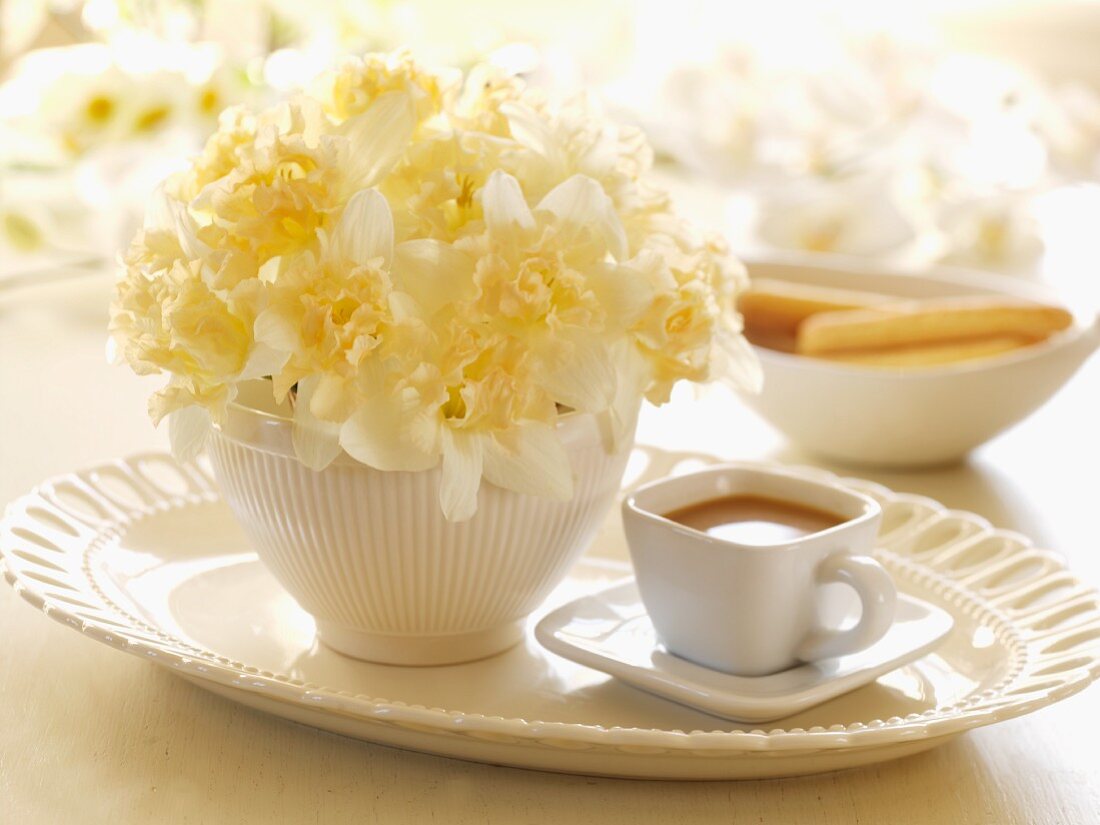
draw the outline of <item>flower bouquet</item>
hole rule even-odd
[[[435,663],[487,656],[519,639],[522,620],[557,583],[594,533],[617,491],[642,398],[662,404],[678,379],[701,381],[720,375],[749,385],[759,379],[733,306],[744,272],[717,240],[698,238],[647,180],[652,155],[641,133],[606,122],[582,101],[555,107],[515,78],[478,68],[467,76],[426,70],[404,53],[349,59],[300,94],[262,113],[228,109],[199,157],[161,187],[124,259],[111,319],[112,341],[136,373],[168,373],[168,384],[150,400],[153,420],[168,419],[173,450],[184,459],[207,446],[220,485],[265,563],[317,622],[321,640],[352,655],[388,662]]]

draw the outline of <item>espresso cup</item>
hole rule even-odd
[[[876,501],[831,481],[821,481],[785,469],[728,464],[654,482],[635,490],[623,503],[622,516],[639,592],[660,641],[670,653],[716,670],[747,677],[775,673],[796,665],[853,653],[869,646],[886,634],[894,618],[896,591],[891,577],[871,555],[882,514]],[[739,495],[760,497],[835,514],[840,524],[790,540],[769,544],[744,544],[716,537],[673,521],[664,515],[698,503]],[[844,617],[860,615],[851,627],[841,627]]]

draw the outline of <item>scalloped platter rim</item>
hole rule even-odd
[[[714,719],[650,696],[549,653],[532,640],[492,659],[446,669],[447,680],[427,678],[420,668],[390,668],[348,660],[313,643],[311,621],[260,566],[219,497],[209,471],[199,464],[180,465],[164,454],[144,454],[52,479],[11,504],[0,527],[0,561],[5,577],[28,603],[87,636],[170,669],[198,685],[240,702],[299,722],[374,742],[472,760],[555,771],[643,778],[723,779],[794,775],[868,764],[928,749],[970,729],[1029,713],[1075,693],[1100,676],[1100,595],[1068,572],[1060,557],[971,513],[949,510],[931,499],[903,494],[854,478],[844,482],[881,501],[885,514],[878,555],[904,590],[944,607],[957,622],[944,648],[857,691],[766,730]],[[532,626],[548,610],[629,574],[614,513],[604,531],[568,580],[532,618]],[[717,459],[641,448],[634,484]],[[832,477],[822,469],[798,468],[809,476]]]

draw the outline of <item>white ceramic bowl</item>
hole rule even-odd
[[[802,448],[845,463],[899,468],[938,465],[959,460],[974,448],[1026,417],[1051,397],[1100,344],[1100,318],[1079,313],[1080,308],[1067,307],[1077,312],[1075,326],[1039,344],[992,358],[916,370],[894,370],[842,364],[755,347],[764,371],[764,386],[760,395],[744,395],[745,402]],[[1010,277],[943,268],[915,274],[855,261],[815,262],[795,258],[748,261],[750,276],[878,292],[916,298],[973,294],[996,294],[1055,303],[1065,303],[1042,287]]]
[[[568,503],[524,495],[483,483],[475,516],[464,524],[445,521],[438,502],[439,469],[421,472],[382,472],[363,465],[343,454],[321,473],[306,468],[293,455],[290,420],[277,412],[257,410],[265,393],[244,394],[240,403],[231,406],[227,424],[212,435],[209,453],[221,490],[265,565],[302,607],[316,618],[318,637],[328,645],[353,657],[391,664],[435,665],[473,660],[505,650],[522,637],[523,621],[561,580],[594,535],[615,498],[629,453],[629,445],[616,454],[606,450],[596,419],[589,415],[565,415],[558,425],[574,470],[575,494]]]

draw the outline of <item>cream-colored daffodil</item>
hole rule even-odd
[[[426,359],[434,367],[403,370],[389,377],[381,370],[370,373],[363,395],[391,400],[364,405],[342,428],[341,441],[347,451],[364,462],[384,469],[433,466],[436,455],[442,463],[441,504],[449,517],[464,518],[472,514],[481,477],[526,492],[565,496],[571,489],[570,466],[553,429],[555,405],[601,414],[628,427],[633,419],[617,407],[617,367],[623,357],[615,345],[649,304],[649,286],[636,269],[618,262],[626,250],[624,235],[609,198],[595,181],[576,175],[555,188],[532,211],[516,179],[498,170],[481,192],[485,232],[457,244],[458,254],[443,244],[420,245],[404,254],[419,265],[400,267],[399,281],[432,321],[433,333]],[[430,258],[437,267],[421,265]]]
[[[210,248],[223,250],[240,263],[238,271],[258,270],[274,259],[312,249],[318,229],[324,229],[354,193],[375,183],[389,171],[405,149],[414,124],[410,101],[404,93],[394,92],[379,97],[364,113],[345,121],[333,131],[316,103],[306,98],[283,104],[256,125],[254,139],[246,138],[250,127],[234,117],[226,122],[230,135],[217,134],[211,138],[204,156],[204,169],[214,173],[229,170],[201,186],[191,205],[204,224],[198,235]],[[191,191],[199,181],[194,181],[183,188]],[[227,157],[218,157],[219,150],[229,153]]]
[[[432,72],[417,64],[406,50],[389,54],[374,54],[346,57],[331,71],[324,74],[316,81],[314,91],[328,115],[338,123],[366,112],[382,96],[395,92],[407,94],[411,99],[417,123],[423,123],[440,115],[449,99],[455,93],[459,78],[457,72]]]
[[[553,189],[531,211],[516,178],[497,170],[481,194],[486,228],[484,235],[463,240],[458,245],[473,252],[478,259],[473,278],[478,292],[469,309],[504,334],[524,338],[540,362],[540,382],[559,404],[584,412],[604,412],[615,395],[616,369],[608,353],[611,344],[625,333],[647,303],[648,284],[623,264],[627,251],[624,233],[609,197],[593,179],[574,175]]]
[[[267,291],[267,306],[255,321],[255,339],[288,357],[282,370],[273,376],[274,397],[281,402],[296,385],[295,440],[299,458],[313,469],[322,469],[339,453],[338,426],[366,401],[359,393],[358,375],[366,359],[377,358],[416,334],[417,320],[401,307],[405,296],[394,290],[389,272],[394,255],[392,218],[386,200],[375,190],[362,190],[348,202],[330,236],[322,230],[319,254],[306,253],[277,275]],[[400,332],[401,325],[414,328]]]
[[[123,275],[116,288],[109,327],[113,345],[138,374],[171,373],[170,385],[152,398],[149,411],[156,422],[168,416],[174,433],[173,443],[186,445],[191,454],[202,446],[202,435],[212,419],[223,421],[227,404],[236,396],[236,383],[268,375],[286,358],[253,339],[250,329],[255,317],[254,293],[247,284],[233,292],[213,288],[214,273],[203,259],[211,251],[197,238],[195,225],[184,205],[174,200],[161,188],[155,195],[141,231],[123,259]],[[181,427],[188,435],[179,435]]]
[[[652,166],[652,151],[640,132],[632,127],[619,126],[593,114],[590,102],[578,100],[563,108],[556,117],[548,118],[541,109],[525,99],[500,103],[500,111],[507,120],[511,136],[527,151],[504,153],[501,158],[502,166],[523,181],[531,197],[540,198],[562,181],[577,173],[596,180],[620,211],[628,212],[643,205],[644,193],[638,191],[638,181]]]
[[[465,520],[475,513],[481,479],[523,493],[568,499],[572,492],[572,474],[569,461],[555,431],[556,412],[553,401],[530,372],[531,360],[520,343],[506,336],[455,321],[438,326],[420,357],[430,358],[411,369],[387,369],[379,362],[359,375],[362,395],[373,400],[359,408],[341,427],[340,443],[349,454],[368,465],[385,470],[422,470],[441,465],[440,506],[450,520]]]
[[[450,520],[473,516],[483,481],[525,494],[567,498],[572,494],[572,468],[556,427],[560,414],[594,414],[616,450],[630,437],[642,396],[661,402],[676,379],[706,380],[720,369],[750,385],[755,379],[751,352],[743,346],[734,301],[744,277],[719,244],[698,240],[675,215],[668,198],[646,182],[651,154],[638,133],[609,125],[583,105],[557,110],[497,71],[474,71],[464,89],[399,54],[348,61],[308,93],[261,113],[231,109],[192,166],[163,187],[125,258],[110,327],[118,350],[138,373],[169,372],[169,383],[150,403],[154,419],[169,417],[173,446],[186,454],[201,448],[211,422],[220,423],[242,380],[267,376],[275,400],[291,399],[294,409],[293,443],[300,462],[319,471],[342,453],[381,471],[440,471],[439,506]]]

